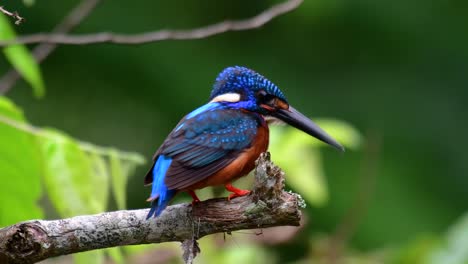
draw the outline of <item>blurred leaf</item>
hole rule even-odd
[[[468,263],[468,213],[466,213],[450,228],[445,238],[445,244],[438,250],[434,252],[431,256],[429,263],[436,264],[451,264]]]
[[[201,263],[220,263],[227,264],[250,263],[275,263],[274,254],[269,254],[264,247],[259,246],[255,245],[250,242],[245,241],[241,244],[235,244],[235,246],[228,247],[221,250],[215,248],[217,247],[213,247],[214,243],[209,244],[205,243],[202,247],[202,253],[198,257]],[[209,247],[213,249],[207,254],[206,250]]]
[[[183,263],[182,259],[181,242],[166,242],[168,243],[152,244],[132,245],[128,246],[124,246],[120,247],[125,254],[126,258],[124,263],[144,263],[148,262],[148,259],[152,259],[156,256],[158,256],[158,260],[154,259],[154,263]],[[200,263],[197,262],[198,256],[194,263]]]
[[[44,129],[39,140],[44,159],[45,167],[44,179],[47,192],[54,206],[61,216],[66,217],[83,214],[96,213],[103,207],[98,205],[96,198],[96,192],[97,188],[102,188],[102,186],[92,186],[93,180],[93,169],[89,160],[86,155],[75,141],[61,132],[49,129]]]
[[[33,136],[7,124],[0,119],[0,180],[1,184],[0,199],[0,227],[9,225],[21,221],[43,217],[43,213],[37,203],[41,195],[41,189],[40,178],[41,172],[38,148],[35,148]],[[6,98],[0,96],[0,117],[5,117],[23,124],[25,120],[22,112],[10,101]]]
[[[124,259],[124,255],[123,255],[120,247],[112,247],[114,248],[109,248],[105,250],[109,255],[113,261],[114,262],[118,264],[123,264],[125,263]]]
[[[286,126],[272,126],[270,130],[270,144],[269,151],[271,152],[273,161],[281,167],[286,173],[286,183],[303,196],[307,203],[317,206],[323,206],[328,200],[328,193],[321,155],[317,147],[326,145],[325,144],[305,133],[297,129]],[[361,144],[361,136],[357,130],[345,122],[331,119],[319,119],[316,123],[341,143],[345,147],[351,149],[357,149]]]
[[[401,249],[400,249],[397,255],[393,261],[391,261],[392,263],[405,264],[419,264],[417,263],[423,264],[428,263],[428,258],[437,247],[440,243],[440,239],[430,235],[425,235],[417,237],[415,240],[414,238],[408,245],[406,245]]]
[[[105,258],[104,257],[104,250],[93,250],[95,251],[91,251],[73,254],[73,258],[75,262],[75,264],[99,264],[104,263]]]
[[[286,172],[286,183],[303,196],[306,202],[316,206],[323,206],[328,200],[328,191],[322,165],[321,156],[318,150],[311,148],[308,144],[304,144],[304,140],[308,140],[302,136],[296,135],[296,131],[289,128],[284,128],[272,127],[270,138],[271,143],[269,150],[272,155],[272,160]]]
[[[22,45],[13,45],[3,48],[3,52],[8,60],[13,66],[33,88],[36,97],[41,97],[45,94],[45,89],[41,74],[40,69],[36,61],[30,53],[26,46]],[[9,21],[6,16],[2,15],[0,18],[0,40],[8,40],[15,39],[16,35]]]
[[[362,137],[358,130],[349,124],[343,121],[338,120],[334,119],[318,118],[314,119],[317,124],[346,148],[348,149],[355,150],[359,149],[362,143]],[[311,144],[315,145],[326,146],[326,144],[302,132],[300,133],[309,137],[309,139],[313,139]],[[300,131],[295,130],[299,133]]]
[[[232,247],[228,250],[223,250],[222,253],[223,253],[219,263],[229,264],[246,263],[274,263],[272,255],[268,255],[265,248],[257,246],[250,244],[244,244],[234,247]]]
[[[166,247],[169,248],[180,250],[180,249],[179,245],[175,245],[174,243],[164,243],[160,244],[150,244],[132,245],[120,247],[124,250],[125,253],[134,255],[135,254],[141,254],[145,252]]]
[[[35,0],[23,0],[23,4],[29,7],[30,7],[35,4]]]
[[[93,170],[93,174],[92,175],[90,184],[94,189],[94,196],[95,202],[97,207],[99,207],[99,212],[102,212],[106,210],[109,197],[110,183],[110,169],[103,156],[99,155],[95,152],[91,152],[87,155],[90,158]]]
[[[123,167],[122,162],[119,158],[117,151],[113,149],[109,152],[110,158],[110,163],[112,179],[112,189],[116,202],[118,208],[121,209],[126,208],[126,190],[127,172]]]

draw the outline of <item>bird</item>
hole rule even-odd
[[[200,201],[196,195],[195,191],[209,186],[224,186],[230,193],[228,200],[241,196],[248,195],[251,191],[239,189],[233,186],[232,182],[253,170],[257,158],[268,149],[269,139],[268,119],[278,120],[288,124],[328,144],[341,151],[345,150],[340,144],[317,125],[290,105],[282,91],[274,83],[255,71],[245,67],[234,66],[225,68],[216,78],[208,102],[200,107],[187,114],[173,129],[153,156],[153,163],[144,180],[145,185],[152,185],[151,196],[146,200],[152,204],[146,219],[158,217],[164,210],[172,198],[177,194],[184,191],[189,193],[193,199],[192,205]]]

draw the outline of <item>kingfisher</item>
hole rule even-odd
[[[188,192],[193,199],[192,204],[200,201],[196,194],[195,190],[207,187],[224,185],[230,193],[228,200],[249,194],[251,191],[239,189],[233,186],[232,182],[240,177],[247,175],[254,168],[256,159],[268,149],[269,135],[268,120],[278,119],[334,147],[341,151],[345,151],[341,145],[311,120],[299,112],[289,104],[284,94],[275,84],[255,71],[244,67],[236,66],[224,69],[216,79],[208,103],[187,114],[175,127],[153,156],[153,163],[144,180],[145,185],[152,185],[152,192],[147,201],[152,203],[147,218],[159,216],[174,196],[180,192]]]

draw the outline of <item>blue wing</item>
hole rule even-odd
[[[192,185],[197,182],[202,180],[215,173],[232,162],[240,153],[251,145],[256,135],[260,120],[256,114],[235,109],[228,109],[221,103],[211,103],[197,109],[185,117],[176,127],[171,133],[154,156],[156,161],[161,154],[165,157],[171,158],[171,163],[165,175],[165,184],[169,190],[183,189]],[[150,171],[145,179],[145,183],[150,183],[157,180]]]

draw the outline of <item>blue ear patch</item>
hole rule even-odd
[[[163,155],[160,155],[155,163],[152,171],[153,175],[152,191],[151,195],[149,199],[152,201],[150,210],[147,216],[147,220],[154,215],[156,217],[160,215],[162,211],[166,208],[169,202],[173,197],[176,193],[176,190],[169,190],[166,185],[164,181],[165,181],[166,174],[172,162],[172,159]]]

